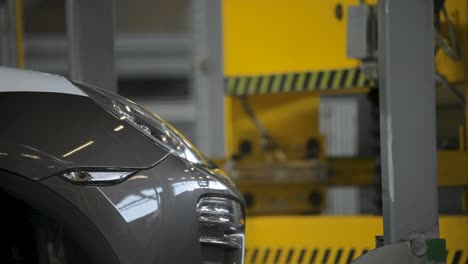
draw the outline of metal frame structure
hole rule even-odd
[[[23,34],[22,21],[22,0],[2,0],[0,3],[0,33],[1,37],[0,42],[0,64],[6,66],[24,68]]]
[[[184,55],[188,44],[192,43],[191,57],[192,71],[191,80],[193,95],[192,100],[183,103],[186,109],[192,109],[182,113],[178,108],[168,107],[167,115],[162,115],[172,121],[195,122],[195,141],[201,150],[210,157],[224,157],[224,83],[222,31],[222,22],[221,1],[196,0],[192,2],[191,14],[193,22],[191,41],[185,38],[173,39],[157,39],[148,46],[148,39],[138,42],[120,41],[120,48],[124,51],[139,44],[139,54],[146,54],[154,49],[159,50],[163,47],[176,54],[178,60],[169,60],[168,66],[167,55],[161,65],[151,68],[161,70],[175,76],[184,76],[188,73],[190,68]],[[117,92],[117,82],[115,64],[114,45],[115,4],[112,0],[98,1],[86,0],[82,1],[67,0],[66,9],[67,13],[68,55],[69,74],[72,79],[96,85]],[[145,64],[133,72],[133,76],[144,75],[149,66]],[[150,109],[156,108],[149,105]]]
[[[115,65],[118,76],[125,78],[187,78],[191,72],[190,48],[192,44],[191,40],[186,33],[163,34],[143,33],[118,33],[115,37]],[[28,68],[41,71],[54,73],[62,75],[67,74],[67,41],[65,37],[60,34],[49,33],[47,34],[37,34],[29,33],[25,40],[25,49],[27,60]]]
[[[192,0],[193,25],[192,32],[194,41],[193,42],[194,47],[192,51],[193,65],[193,77],[192,81],[196,110],[197,112],[195,132],[197,146],[209,157],[225,157],[224,144],[225,140],[224,135],[224,78],[222,30],[222,4],[220,0],[213,1],[209,0]]]
[[[116,92],[117,90],[117,83],[115,67],[114,50],[115,10],[115,4],[113,0],[103,0],[99,1],[89,0],[67,0],[66,5],[66,16],[68,40],[69,62],[69,74],[71,79],[88,83]]]
[[[382,181],[385,243],[390,244],[402,241],[410,241],[418,238],[423,239],[439,238],[438,219],[438,204],[435,109],[434,55],[433,1],[421,0],[406,1],[388,0],[381,0],[378,5],[379,25],[379,47],[381,144],[382,170]]]

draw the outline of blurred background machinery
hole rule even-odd
[[[207,6],[206,1],[161,0],[115,1],[99,1],[99,6],[95,1],[37,0],[1,0],[2,65],[18,66],[50,73],[65,75],[80,68],[87,71],[84,76],[90,82],[98,85],[103,84],[92,80],[114,79],[115,85],[107,85],[122,95],[132,99],[152,111],[157,112],[176,126],[205,152],[214,157],[224,157],[224,131],[222,116],[216,117],[211,116],[212,112],[223,114],[223,89],[211,87],[222,87],[222,62],[220,3]],[[95,71],[94,65],[113,65],[114,72]],[[107,53],[115,55],[107,60],[103,59],[108,41],[112,41]],[[76,61],[79,55],[83,56],[81,61]],[[214,35],[217,26],[219,34]],[[210,93],[202,92],[208,88]],[[217,107],[219,111],[210,111]],[[202,121],[200,127],[196,121]],[[219,76],[217,81],[212,76]],[[216,47],[219,53],[213,52]],[[204,103],[207,99],[211,104]],[[203,131],[208,126],[214,126]]]
[[[379,111],[377,20],[376,2],[341,1],[337,2],[273,1],[223,1],[226,90],[226,126],[228,162],[231,173],[235,175],[246,197],[251,222],[258,223],[252,230],[247,257],[248,263],[346,263],[374,247],[371,238],[364,239],[364,233],[372,224],[357,216],[337,220],[344,226],[360,231],[355,235],[342,231],[332,232],[339,224],[323,226],[324,234],[317,230],[306,236],[304,229],[317,227],[331,219],[314,216],[297,216],[305,214],[330,214],[335,215],[382,214],[382,186],[380,150]],[[441,216],[441,237],[447,239],[448,263],[462,263],[467,259],[465,239],[456,240],[456,232],[468,232],[466,221],[468,177],[466,143],[466,60],[461,55],[466,47],[468,33],[466,29],[468,7],[465,1],[438,1],[434,4],[435,30],[436,91],[439,203],[433,205],[441,214],[454,216],[454,223]],[[296,180],[299,162],[311,164],[308,173],[299,173],[309,181]],[[261,230],[279,230],[288,242],[277,242],[278,231],[269,236]],[[349,237],[360,237],[362,241],[340,243],[342,232]],[[355,248],[351,245],[370,243],[367,247]],[[295,220],[311,224],[298,227]],[[263,180],[254,181],[260,174]],[[356,221],[363,224],[351,227]],[[414,195],[421,195],[414,189]]]
[[[237,165],[239,181],[252,207],[251,212],[268,213],[254,209],[255,199],[265,210],[265,202],[278,209],[275,213],[321,213],[329,200],[327,213],[380,213],[379,144],[378,96],[376,61],[377,43],[377,23],[375,5],[367,4],[356,5],[355,1],[342,1],[338,3],[305,3],[301,1],[292,1],[286,5],[281,3],[257,1],[247,3],[240,1],[224,1],[224,34],[226,85],[226,130],[228,155]],[[436,4],[436,22],[437,36],[442,46],[435,51],[438,72],[437,101],[437,124],[441,213],[461,213],[466,197],[462,199],[467,185],[465,142],[464,65],[459,54],[466,40],[466,3],[453,0],[443,4]],[[292,164],[299,160],[308,161],[314,158],[319,169],[310,170],[309,180],[314,181],[307,190],[306,184],[296,183],[297,188],[274,188],[275,176],[270,172],[271,181],[262,180],[260,184],[251,181],[255,177],[248,177],[255,168],[244,164],[251,163],[270,169],[271,160],[261,156],[262,152],[274,157],[276,152],[283,153],[282,174],[290,168],[292,176],[296,170]],[[297,156],[288,158],[288,150]],[[328,199],[323,193],[326,185]],[[290,183],[296,182],[291,175]]]
[[[379,135],[379,112],[377,10],[376,1],[341,0],[337,1],[195,0],[189,1],[175,0],[99,1],[47,0],[2,0],[0,6],[1,64],[60,74],[106,86],[159,114],[177,127],[204,152],[231,173],[238,183],[247,203],[248,226],[246,263],[347,263],[374,246],[373,235],[382,234],[381,218],[382,214]],[[439,192],[439,210],[441,214],[441,236],[447,239],[448,263],[464,263],[468,257],[466,235],[468,229],[466,218],[468,203],[468,140],[466,94],[468,31],[468,3],[464,0],[434,0],[436,104]],[[263,230],[277,230],[281,239],[267,234]],[[106,70],[93,68],[99,65],[113,66]],[[358,214],[376,215],[371,217]]]

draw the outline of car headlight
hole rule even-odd
[[[61,176],[70,181],[77,184],[90,184],[97,185],[102,184],[117,183],[124,180],[132,175],[136,170],[128,171],[125,170],[121,171],[98,171],[76,170],[70,170],[62,173],[61,172]]]
[[[189,140],[184,137],[181,133],[162,118],[142,108],[129,100],[101,89],[78,83],[74,83],[80,88],[97,103],[120,119],[137,129],[160,145],[164,147],[172,153],[184,159],[196,164],[207,165],[211,165],[209,161],[199,152]]]

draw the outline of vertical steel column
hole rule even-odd
[[[19,0],[2,0],[0,3],[0,51],[0,64],[4,66],[24,68],[24,57],[22,31],[22,2]]]
[[[380,0],[378,5],[379,25],[379,54],[380,105],[383,207],[384,213],[384,232],[386,244],[418,238],[426,239],[437,238],[439,234],[438,225],[438,209],[436,149],[434,61],[433,1],[427,0]]]
[[[114,53],[114,31],[115,13],[113,0],[67,0],[66,4],[69,59],[69,74],[71,79],[88,83],[116,92],[117,90]]]
[[[193,24],[193,32],[194,46],[193,50],[194,70],[192,82],[196,109],[196,145],[209,157],[224,157],[224,82],[222,32],[222,0],[192,0]]]

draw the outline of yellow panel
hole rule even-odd
[[[468,153],[459,151],[438,151],[438,168],[439,182],[439,186],[468,186]]]
[[[317,213],[322,211],[326,207],[325,200],[326,192],[325,185],[314,183],[290,183],[276,184],[272,182],[256,183],[250,183],[240,180],[239,185],[240,189],[244,195],[244,197],[251,197],[253,201],[252,205],[247,204],[247,215],[267,215],[306,214]],[[312,201],[310,195],[313,194],[316,199]]]
[[[318,120],[318,97],[314,96],[305,96],[302,94],[285,94],[281,95],[268,95],[250,96],[248,100],[257,117],[263,124],[275,142],[284,147],[286,151],[294,152],[294,148],[300,149],[305,151],[305,145],[308,139],[312,138],[319,137]],[[253,150],[256,153],[261,152],[258,132],[253,123],[243,110],[239,98],[230,98],[226,100],[226,134],[228,155],[235,153],[238,149],[238,144],[243,140],[248,140],[252,142]]]
[[[349,247],[353,246],[361,248],[373,248],[375,242],[373,236],[383,234],[383,230],[380,218],[368,216],[348,217],[307,216],[306,216],[276,216],[272,217],[251,217],[247,219],[246,243],[248,248],[261,247],[280,247],[287,248],[293,246],[338,247]]]
[[[234,75],[252,75],[266,73],[273,73],[342,68],[356,66],[358,61],[346,58],[346,14],[347,6],[351,4],[358,4],[358,0],[344,0],[340,1],[318,0],[223,0],[223,23],[224,45],[225,75],[229,76]],[[343,6],[343,18],[339,21],[335,16],[335,8],[340,2]]]
[[[464,58],[458,62],[454,62],[449,58],[440,50],[436,57],[436,69],[450,80],[454,82],[460,82],[465,81],[468,62],[468,56],[466,55],[468,51],[468,1],[464,0],[447,0],[446,5],[449,17],[453,24],[454,25],[462,55]],[[444,36],[449,36],[443,19],[441,27]]]
[[[341,185],[371,185],[375,184],[374,180],[375,170],[374,159],[345,158],[339,159],[331,159],[327,161],[330,172],[330,184]],[[438,151],[437,155],[438,159],[438,168],[439,186],[443,187],[458,186],[468,186],[468,153],[461,151]]]
[[[23,32],[24,34],[23,21],[23,5],[22,0],[16,0],[15,3],[16,35],[16,47],[17,55],[16,53],[17,61],[17,67],[20,68],[24,68],[24,39]]]
[[[327,160],[327,165],[329,169],[329,183],[333,185],[371,185],[375,184],[375,163],[374,159],[340,158],[336,158]]]
[[[224,45],[225,75],[229,76],[236,75],[254,75],[259,74],[331,69],[345,67],[352,67],[358,65],[358,61],[346,57],[346,24],[347,6],[358,4],[356,0],[344,0],[339,2],[322,0],[311,1],[307,0],[223,0],[223,23]],[[464,0],[447,0],[446,4],[449,16],[455,27],[462,54],[466,54],[466,47],[468,47],[468,2]],[[464,60],[457,63],[453,62],[443,53],[439,52],[436,58],[437,67],[439,71],[453,81],[459,82],[465,80],[465,72],[468,56],[464,56]],[[335,15],[335,9],[338,3],[343,4],[343,18],[339,21]],[[447,37],[446,26],[442,18],[442,31]],[[371,4],[377,1],[366,1]]]
[[[358,4],[357,0],[344,0],[337,2],[325,0],[312,1],[308,0],[223,0],[223,22],[224,66],[226,76],[248,76],[266,74],[301,72],[351,68],[358,65],[358,61],[346,58],[346,13],[348,6]],[[252,107],[275,141],[283,147],[291,150],[295,148],[303,149],[307,140],[313,137],[319,137],[318,124],[318,98],[311,93],[295,95],[269,95],[249,97]],[[252,141],[255,153],[260,151],[258,132],[251,121],[245,114],[237,98],[227,98],[225,104],[227,157],[236,152],[240,141],[246,139]],[[259,79],[254,78],[247,84],[246,78],[240,78],[237,83],[241,94],[249,95],[255,92],[253,88]],[[338,4],[342,5],[343,17],[339,20],[335,14]],[[279,88],[279,80],[272,82],[273,93]],[[267,88],[264,80],[259,86],[260,93]],[[234,80],[229,80],[228,90],[234,86]],[[287,77],[284,82],[287,88],[291,80]],[[329,90],[328,93],[341,93]],[[298,83],[304,80],[298,78]]]
[[[273,217],[251,217],[247,219],[246,242],[247,251],[245,263],[346,263],[351,252],[353,260],[365,251],[373,249],[375,244],[374,236],[383,234],[382,221],[381,217],[365,216],[342,217],[318,216],[277,216]],[[468,216],[441,216],[440,221],[440,235],[447,241],[448,259],[447,263],[466,263],[468,257]],[[455,256],[459,256],[458,262],[454,262]],[[275,261],[275,256],[279,254],[278,261]],[[314,262],[309,261],[315,255]],[[302,261],[291,262],[298,259]]]

